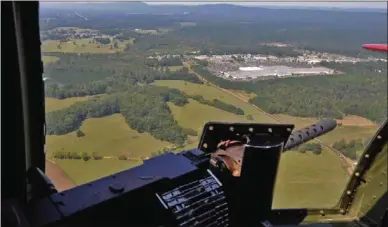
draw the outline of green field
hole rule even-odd
[[[82,125],[81,130],[85,133],[85,137],[77,137],[75,132],[70,133],[65,135],[57,136],[52,135],[46,136],[47,157],[52,159],[52,154],[57,151],[72,152],[86,152],[90,154],[96,152],[100,155],[106,158],[103,160],[92,160],[85,162],[82,160],[55,160],[65,173],[77,184],[84,183],[97,179],[110,173],[116,172],[139,163],[140,160],[150,156],[151,152],[154,152],[162,148],[170,146],[169,143],[158,140],[146,133],[139,133],[129,128],[124,119],[120,114],[115,114],[108,117],[87,119]],[[129,154],[134,161],[122,161],[115,158],[122,153]],[[87,166],[85,170],[83,166]]]
[[[174,72],[179,70],[183,68],[183,66],[170,66],[168,67],[170,71]]]
[[[112,48],[111,50],[110,46],[114,44],[113,43],[106,45],[97,42],[93,43],[93,38],[85,38],[83,39],[72,39],[69,41],[61,43],[57,40],[47,40],[43,41],[42,46],[42,51],[47,53],[52,52],[75,53],[113,53],[120,52],[124,50],[127,44],[132,44],[134,40],[127,40],[122,42],[118,40],[114,40],[118,43],[118,49]]]
[[[44,65],[47,65],[48,64],[57,62],[59,59],[58,57],[52,56],[43,56],[42,58]]]
[[[51,152],[59,151],[82,152],[90,153],[95,152],[105,157],[113,156],[117,156],[121,153],[129,153],[131,157],[136,158],[146,157],[150,155],[150,153],[167,146],[172,145],[167,142],[163,142],[156,139],[147,133],[139,133],[129,128],[124,119],[120,114],[115,114],[113,115],[101,118],[91,118],[84,121],[80,129],[85,133],[85,137],[76,137],[76,133],[72,132],[67,134],[58,136],[50,135],[46,137],[46,143],[48,150],[48,157],[53,153]]]
[[[90,160],[86,162],[82,160],[54,160],[57,164],[69,177],[73,182],[77,185],[83,184],[100,178],[112,174],[134,167],[138,165],[142,164],[142,162],[132,161],[125,161],[114,159],[104,159],[102,160]]]
[[[337,155],[324,149],[321,155],[315,155],[310,152],[304,154],[297,152],[287,152],[283,154],[280,163],[278,173],[274,199],[274,208],[318,208],[325,207],[327,208],[335,206],[341,195],[349,178],[345,170],[342,169],[340,160]]]
[[[169,106],[173,113],[174,117],[182,127],[187,128],[191,128],[195,130],[200,134],[201,134],[203,127],[206,123],[210,121],[231,122],[253,122],[248,120],[247,120],[245,116],[237,115],[231,113],[226,111],[224,111],[214,107],[201,104],[195,100],[189,99],[189,103],[184,106],[180,107],[173,104],[169,102]]]
[[[75,103],[76,102],[80,101],[84,101],[88,99],[90,97],[86,96],[84,97],[75,97],[63,99],[58,99],[47,97],[45,99],[45,105],[46,113],[49,112],[56,110],[57,110],[68,107]]]
[[[244,110],[245,115],[252,115],[255,122],[262,123],[275,123],[275,121],[264,114],[259,110],[249,104],[245,103],[233,96],[215,88],[210,86],[175,80],[164,80],[160,81],[157,81],[153,84],[160,86],[164,86],[178,89],[185,93],[189,95],[199,95],[203,96],[206,100],[210,100],[217,99],[222,101],[228,104],[231,104]],[[221,117],[217,117],[217,115],[212,116],[208,113],[208,119],[213,118],[211,119],[223,120]],[[201,109],[196,109],[195,112],[202,112]],[[229,120],[231,119],[224,119]]]

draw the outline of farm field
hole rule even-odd
[[[94,42],[93,38],[85,38],[81,39],[72,39],[66,42],[61,43],[57,40],[47,40],[43,41],[42,46],[42,51],[48,53],[52,52],[75,53],[95,53],[93,54],[102,53],[108,53],[106,54],[120,52],[124,50],[127,44],[132,44],[134,40],[127,40],[122,42],[118,40],[114,40],[118,43],[118,49],[112,48],[111,50],[110,46],[114,44],[113,43],[106,45],[100,43]]]
[[[183,68],[183,66],[170,66],[168,67],[170,71],[174,72],[179,70]]]
[[[53,159],[52,156],[55,151],[72,152],[86,152],[91,155],[94,151],[105,158],[102,160],[91,160],[87,161],[79,160],[63,160],[55,159],[55,161],[71,180],[78,185],[84,183],[97,179],[101,177],[142,163],[142,159],[148,156],[153,152],[170,145],[169,143],[158,140],[146,133],[139,133],[129,128],[124,119],[119,113],[101,118],[94,118],[86,120],[80,128],[86,135],[82,137],[77,137],[75,132],[64,135],[56,136],[52,135],[46,136],[47,158]],[[122,153],[130,154],[131,161],[118,160],[116,157]]]
[[[273,207],[276,208],[327,208],[334,207],[339,200],[349,177],[346,172],[341,166],[341,162],[337,155],[324,148],[322,154],[318,155],[308,152],[304,154],[297,152],[287,152],[282,155],[279,166],[277,180],[275,188],[275,193]],[[325,193],[319,193],[323,191]]]
[[[176,88],[189,95],[199,95],[203,96],[207,100],[211,100],[216,99],[243,109],[245,113],[245,119],[247,115],[252,115],[255,122],[266,123],[275,123],[275,121],[268,117],[257,109],[249,104],[245,103],[233,96],[215,88],[210,86],[192,83],[183,81],[175,80],[163,80],[154,82],[155,85],[161,86],[165,86],[171,88]],[[208,115],[208,119],[212,116]],[[220,117],[218,120],[222,120]],[[196,110],[197,113],[199,110]],[[217,117],[217,115],[214,116]]]
[[[191,128],[197,131],[199,136],[202,132],[203,127],[206,123],[210,121],[227,122],[253,122],[248,120],[247,120],[245,116],[232,114],[232,113],[225,111],[219,109],[211,106],[204,105],[200,103],[195,100],[189,99],[189,103],[184,106],[180,107],[175,105],[171,103],[168,104],[175,118],[182,127],[187,128]]]
[[[48,64],[57,62],[59,59],[58,57],[52,56],[42,56],[42,58],[44,65],[47,65]]]
[[[46,144],[49,158],[55,151],[84,152],[91,154],[95,152],[104,157],[117,156],[121,153],[129,153],[131,157],[138,159],[148,156],[150,153],[162,148],[171,145],[167,142],[163,142],[156,139],[147,133],[139,133],[129,127],[122,116],[117,114],[100,118],[91,118],[84,121],[80,129],[86,134],[82,137],[77,137],[75,131],[64,135],[57,136],[55,135],[50,135],[46,137]]]
[[[75,103],[80,101],[84,101],[88,99],[90,97],[86,96],[84,97],[75,97],[63,99],[59,99],[47,97],[45,97],[45,105],[46,113],[68,107]]]
[[[92,160],[86,161],[82,160],[56,160],[56,164],[66,173],[72,182],[76,185],[81,185],[100,178],[137,166],[141,164],[141,162],[135,161],[126,161],[115,159]]]

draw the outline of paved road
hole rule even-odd
[[[235,97],[241,101],[246,103],[252,106],[257,109],[265,115],[275,121],[279,123],[283,123],[281,120],[266,112],[261,109],[257,106],[251,103],[249,103],[249,100],[244,97],[243,97],[232,92],[230,90],[224,89],[210,82],[191,69],[191,66],[187,63],[184,64],[189,68],[190,72],[197,76],[197,77],[211,86],[229,94]],[[355,166],[353,163],[353,161],[342,154],[337,150],[328,145],[327,145],[322,141],[316,138],[314,140],[320,143],[320,144],[336,154],[337,154],[343,163],[348,174],[352,175],[355,168]]]

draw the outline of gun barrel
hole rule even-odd
[[[336,121],[334,120],[321,120],[316,123],[305,128],[292,132],[285,146],[284,147],[283,151],[286,151],[294,148],[304,143],[322,135],[333,130],[337,125]]]

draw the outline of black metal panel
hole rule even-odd
[[[9,1],[1,1],[1,28],[2,32],[1,39],[2,46],[1,51],[1,85],[2,99],[1,99],[3,111],[1,113],[3,132],[1,136],[1,144],[2,148],[1,161],[2,165],[1,178],[1,200],[4,201],[11,198],[17,199],[23,205],[26,201],[26,188],[25,179],[26,163],[24,129],[22,102],[22,96],[20,83],[20,74],[15,29],[13,6],[13,2]]]
[[[174,226],[229,226],[229,216],[230,216],[227,202],[220,181],[209,171],[198,177],[190,179],[183,184],[179,184],[171,190],[156,194],[165,208],[169,210],[175,218]]]
[[[250,226],[265,220],[267,219],[271,212],[274,189],[278,165],[283,146],[283,143],[276,143],[264,146],[254,145],[247,145],[245,149],[241,174],[238,187],[240,216],[240,223],[246,226]]]
[[[34,203],[30,208],[30,219],[34,226],[38,226],[45,225],[63,218],[81,214],[82,212],[90,213],[89,209],[96,210],[103,210],[113,206],[111,204],[119,204],[129,200],[141,202],[141,198],[137,198],[135,190],[142,188],[154,188],[156,184],[160,183],[162,179],[174,179],[196,171],[197,167],[193,165],[189,159],[181,155],[177,155],[170,153],[146,160],[142,166],[136,167],[77,187],[60,193],[56,193]],[[148,197],[152,197],[153,190],[144,189],[140,194]],[[57,215],[46,216],[47,213],[58,210]],[[167,182],[163,187],[170,187]],[[144,198],[145,201],[149,198]],[[131,207],[136,207],[135,204]],[[160,184],[158,187],[161,188]]]

